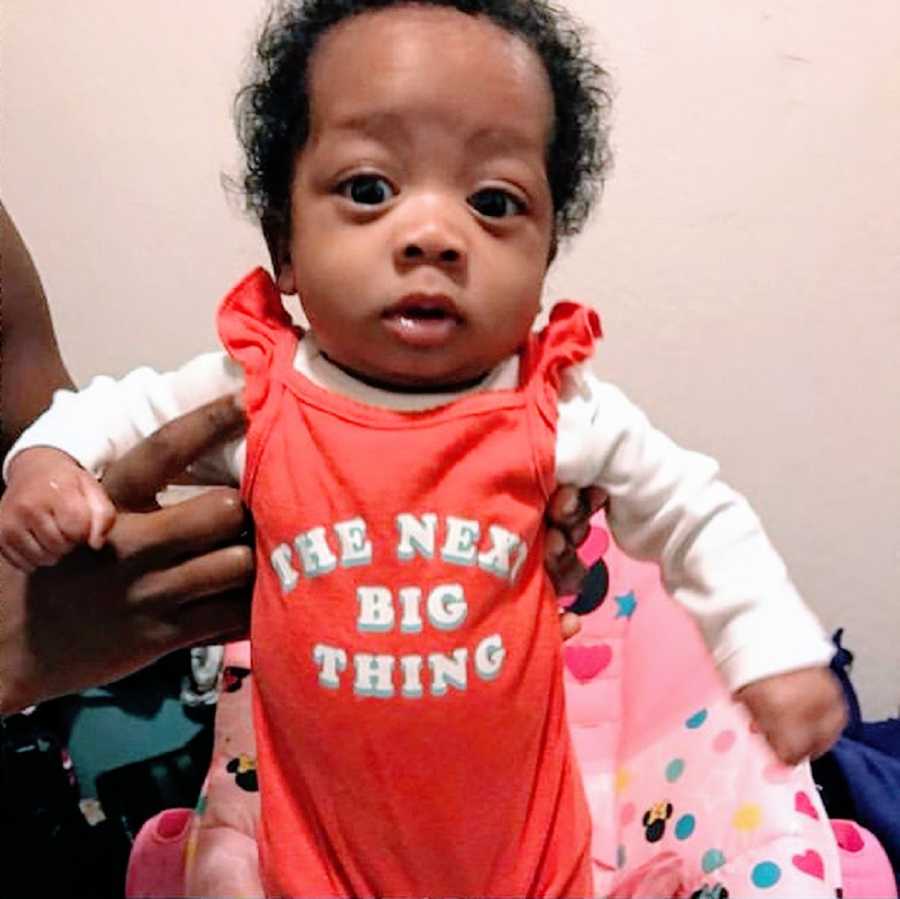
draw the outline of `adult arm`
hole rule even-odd
[[[2,324],[0,334],[0,450],[4,456],[14,441],[29,423],[49,405],[55,389],[73,386],[59,352],[42,286],[30,255],[19,233],[4,206],[0,202],[0,300],[2,304]]]

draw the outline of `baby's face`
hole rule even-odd
[[[435,388],[464,383],[482,375],[521,345],[537,312],[551,244],[554,211],[544,162],[553,119],[553,97],[541,59],[522,41],[483,18],[475,18],[447,8],[399,6],[346,19],[324,36],[310,64],[310,137],[297,159],[292,195],[292,231],[277,278],[283,293],[297,292],[321,347],[336,364],[369,380],[403,388]]]

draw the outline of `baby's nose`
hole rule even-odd
[[[403,258],[408,261],[420,260],[425,261],[430,259],[441,263],[457,263],[461,258],[461,251],[451,246],[440,247],[425,241],[407,243],[403,248]]]
[[[442,203],[423,199],[410,211],[410,216],[404,223],[396,237],[395,257],[398,265],[432,264],[448,267],[457,267],[465,263],[466,249],[463,223],[455,218],[455,210]]]

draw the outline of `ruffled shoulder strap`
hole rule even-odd
[[[273,369],[293,357],[297,342],[301,333],[283,307],[280,294],[270,275],[261,268],[257,268],[244,278],[225,298],[219,308],[217,321],[220,338],[229,355],[242,365],[245,375],[245,405],[249,415],[259,411],[266,399]]]
[[[564,370],[593,356],[596,341],[602,337],[602,330],[599,316],[595,310],[570,301],[565,301],[556,304],[551,311],[548,323],[540,332],[531,334],[523,357],[522,374],[522,383],[550,400],[554,408]]]
[[[520,388],[527,398],[526,410],[532,427],[531,432],[535,455],[535,468],[545,496],[549,498],[555,488],[556,433],[558,414],[558,397],[564,371],[571,366],[582,362],[593,355],[595,341],[602,336],[599,315],[593,310],[572,302],[560,302],[552,308],[547,326],[539,332],[531,334],[521,357],[520,370]]]

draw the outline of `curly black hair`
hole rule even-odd
[[[308,138],[310,106],[308,72],[310,57],[324,33],[343,20],[362,13],[406,4],[449,7],[470,15],[483,15],[536,50],[548,73],[555,104],[555,120],[546,161],[555,217],[554,248],[558,238],[576,234],[584,224],[611,163],[607,136],[610,101],[607,74],[588,54],[580,24],[551,0],[279,0],[271,12],[258,39],[251,77],[237,95],[235,110],[238,136],[245,152],[244,190],[248,209],[258,218],[270,250],[274,250],[290,232],[290,195],[296,157]]]

